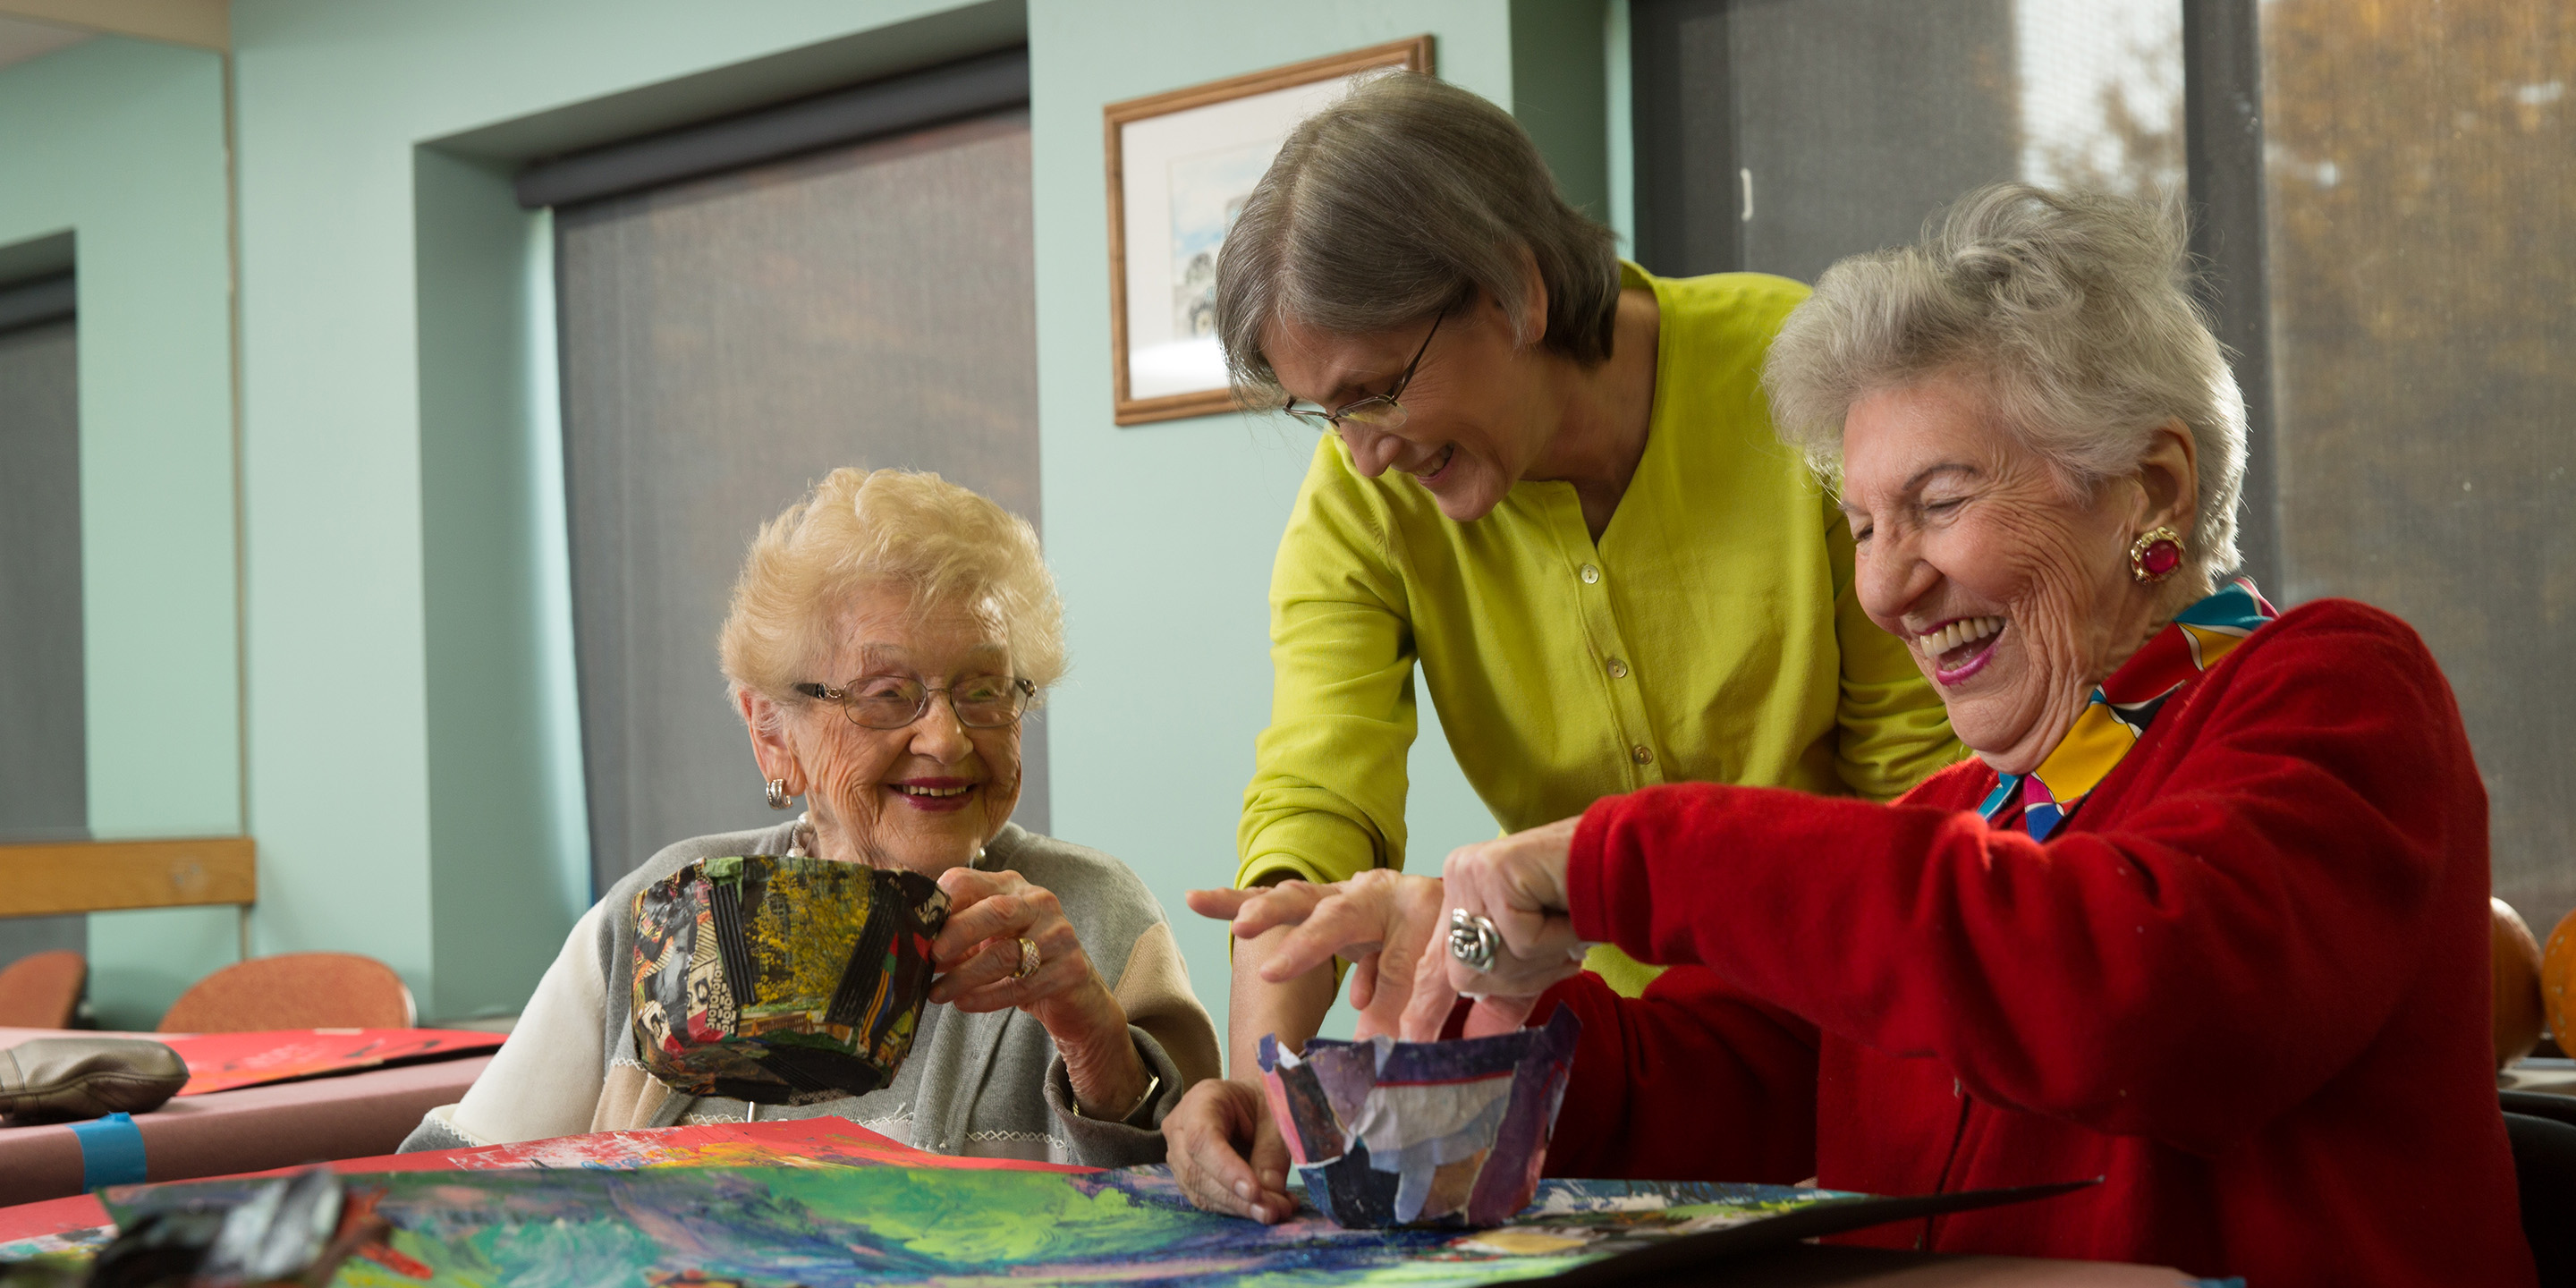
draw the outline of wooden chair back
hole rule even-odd
[[[31,954],[0,969],[0,1027],[69,1028],[76,1014],[86,977],[86,962],[83,954],[68,949]]]
[[[363,955],[329,952],[307,952],[252,959],[221,968],[187,989],[162,1018],[158,1028],[161,1032],[229,1032],[310,1028],[408,1028],[415,1022],[413,998],[397,973],[381,962]]]

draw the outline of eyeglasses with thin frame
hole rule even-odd
[[[806,697],[837,704],[851,722],[866,729],[893,730],[908,727],[926,713],[933,695],[944,695],[960,724],[970,728],[1004,728],[1016,724],[1034,697],[1034,684],[1026,679],[1008,676],[980,676],[958,681],[947,687],[931,687],[909,677],[877,676],[852,681],[838,688],[808,681],[791,686]]]
[[[1385,393],[1361,398],[1329,411],[1313,404],[1301,406],[1292,395],[1280,409],[1322,431],[1336,431],[1345,421],[1385,432],[1400,428],[1406,423],[1407,414],[1398,400],[1408,386],[1449,310],[1445,307],[1435,318],[1434,324],[1409,364]]]

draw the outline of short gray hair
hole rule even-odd
[[[1294,128],[1222,243],[1217,266],[1216,324],[1237,396],[1249,406],[1276,399],[1279,390],[1261,340],[1271,323],[1290,319],[1348,336],[1419,324],[1481,291],[1517,321],[1528,301],[1523,255],[1534,261],[1547,295],[1545,346],[1588,366],[1609,356],[1621,283],[1615,235],[1565,202],[1535,144],[1509,113],[1475,94],[1427,75],[1397,71],[1367,80]]]
[[[1779,434],[1828,478],[1839,473],[1843,422],[1851,406],[1872,393],[1957,370],[1982,383],[1998,415],[2075,487],[2085,490],[2137,467],[2155,427],[2179,418],[2195,439],[2198,471],[2197,530],[2186,534],[2187,567],[2214,579],[2238,566],[2237,511],[2247,451],[2241,391],[2197,301],[2183,222],[2175,213],[2119,196],[2002,183],[1975,190],[1928,224],[1920,244],[1844,258],[1825,272],[1811,298],[1794,310],[1768,352],[1763,379]]]

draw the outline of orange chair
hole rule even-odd
[[[67,1028],[73,1022],[86,978],[86,961],[82,954],[71,949],[34,953],[0,969],[0,1027]]]
[[[375,959],[351,953],[307,952],[247,960],[216,971],[189,988],[160,1019],[158,1032],[229,1032],[314,1028],[408,1028],[415,1022],[414,998],[395,971]]]

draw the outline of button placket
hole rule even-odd
[[[1560,537],[1579,588],[1575,600],[1603,674],[1611,681],[1624,681],[1632,669],[1627,659],[1631,652],[1621,632],[1599,557],[1569,496],[1566,511],[1560,517]],[[1627,777],[1634,786],[1652,786],[1664,781],[1651,740],[1651,724],[1638,686],[1608,682],[1605,687],[1616,734],[1624,747],[1621,753],[1630,766]]]

